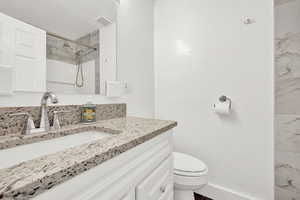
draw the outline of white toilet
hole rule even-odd
[[[185,154],[177,152],[173,152],[174,162],[174,200],[194,200],[194,191],[198,190],[205,186],[207,183],[206,176],[208,172],[208,169],[206,165],[200,160],[192,156]]]

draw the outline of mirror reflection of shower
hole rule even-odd
[[[77,71],[76,75],[75,84],[76,87],[80,87],[80,88],[84,86],[84,77],[83,72],[82,57],[83,55],[81,50],[80,50],[75,54],[78,56]]]
[[[100,65],[98,61],[99,59],[99,30],[96,30],[75,40],[73,40],[51,33],[47,33],[47,89],[60,93],[79,94],[100,94]]]

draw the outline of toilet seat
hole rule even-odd
[[[192,156],[182,153],[177,152],[173,152],[174,162],[174,174],[178,176],[193,177],[199,177],[207,173],[208,170],[206,165],[200,160]]]
[[[208,183],[206,176],[207,176],[208,170],[207,166],[200,160],[192,156],[185,154],[177,152],[173,152],[174,162],[173,172],[174,176],[173,175],[174,181],[174,200],[193,200],[194,198],[194,191],[199,190],[206,186]]]

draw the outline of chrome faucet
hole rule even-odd
[[[54,104],[58,103],[58,99],[56,95],[52,92],[45,92],[42,97],[41,102],[41,115],[40,128],[45,129],[43,130],[48,131],[50,129],[50,125],[47,110],[47,102],[50,97],[51,102]]]

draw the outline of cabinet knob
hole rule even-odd
[[[164,193],[166,190],[166,186],[161,186],[160,189],[161,193]]]

